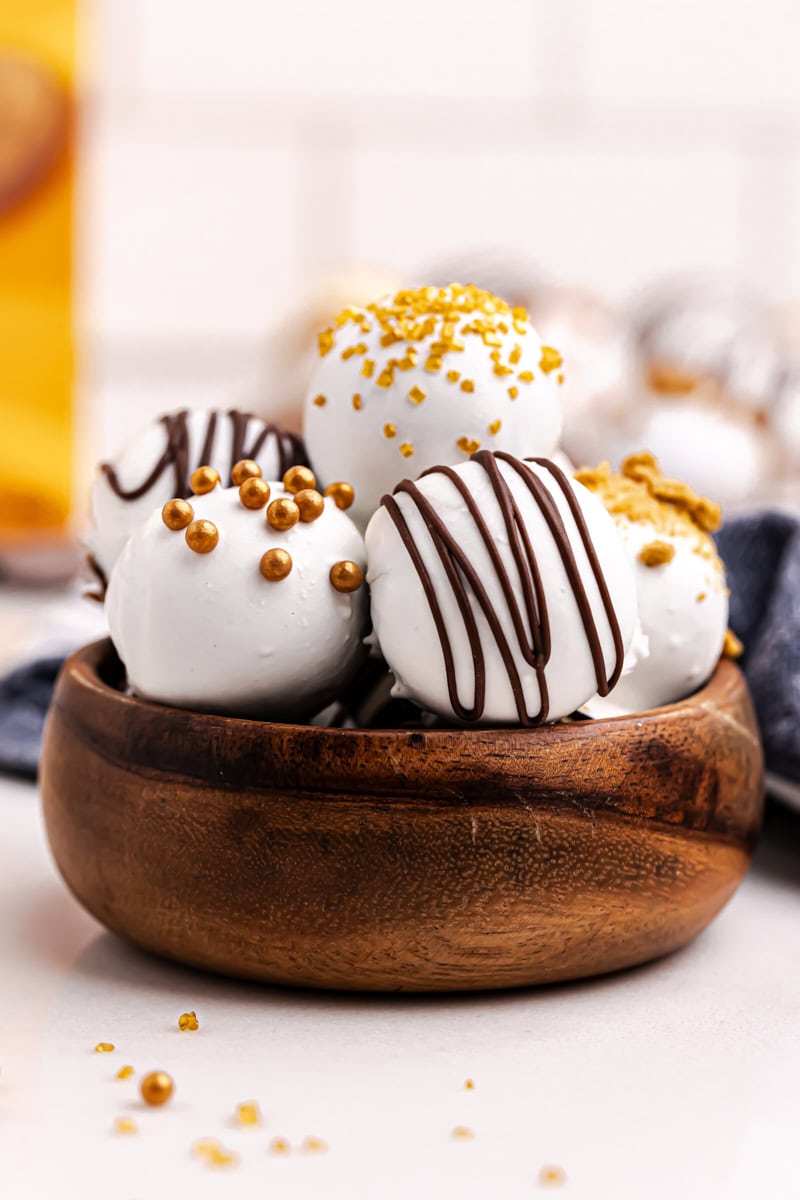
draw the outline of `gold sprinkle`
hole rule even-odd
[[[220,475],[215,469],[209,466],[200,466],[190,475],[190,486],[194,494],[200,495],[210,493],[220,482]]]
[[[188,547],[197,554],[206,554],[212,552],[219,543],[219,533],[217,528],[212,522],[203,519],[193,521],[187,528],[185,534],[185,540]]]
[[[393,384],[394,373],[392,368],[387,366],[380,373],[376,381],[377,386],[384,388],[388,388]]]
[[[267,510],[266,518],[269,525],[275,530],[284,532],[291,528],[298,522],[300,515],[298,506],[293,499],[281,497],[271,502]]]
[[[205,1161],[208,1166],[227,1167],[238,1164],[238,1156],[235,1152],[224,1147],[217,1139],[205,1138],[195,1142],[192,1147],[192,1153],[197,1157]]]
[[[350,560],[343,560],[336,563],[331,567],[329,577],[332,585],[338,592],[349,593],[359,590],[363,582],[363,571],[360,565]]]
[[[362,407],[362,402],[361,395],[357,393],[352,396],[352,406],[356,411],[360,411]]]
[[[441,369],[442,363],[442,358],[433,354],[428,356],[425,365],[425,370],[429,372],[435,372]]]
[[[520,372],[517,377],[521,382],[528,384],[532,382],[534,377],[532,372],[528,370]]]
[[[470,1078],[465,1081],[465,1090],[475,1090],[475,1085],[474,1081]]]
[[[174,1093],[174,1082],[167,1072],[156,1071],[147,1075],[140,1084],[140,1091],[142,1098],[147,1105],[154,1107],[159,1107],[167,1103]]]
[[[138,1128],[135,1121],[131,1118],[127,1117],[117,1117],[114,1123],[114,1133],[122,1135],[131,1135],[138,1132]]]
[[[508,388],[508,393],[511,399],[514,400],[518,397],[518,389],[515,385]]]
[[[173,531],[180,531],[190,524],[194,515],[193,509],[189,502],[180,498],[168,500],[162,510],[162,520],[166,527]]]
[[[413,444],[407,443],[400,443],[399,449],[403,457],[407,458],[413,456],[414,452],[414,448]]]
[[[460,386],[460,390],[466,393],[474,393],[475,387],[474,383],[471,379],[466,379],[461,382]]]
[[[410,400],[415,404],[420,404],[426,399],[426,392],[419,387],[415,385],[410,390],[408,394]]]
[[[643,546],[638,555],[638,559],[647,567],[655,567],[666,564],[672,561],[675,555],[675,547],[672,543],[660,540],[655,540]]]
[[[314,473],[307,467],[300,465],[295,465],[290,468],[284,473],[282,482],[285,490],[293,494],[305,489],[314,489],[316,486],[316,479]]]
[[[239,496],[242,506],[250,510],[258,510],[265,507],[270,497],[270,486],[266,481],[260,478],[252,477],[244,481],[239,488]]]
[[[463,436],[456,441],[457,448],[467,455],[471,456],[479,450],[480,446],[480,441],[476,439],[471,439],[466,436]]]
[[[326,405],[327,401],[326,397],[322,394],[318,394],[313,400],[313,404],[319,407],[322,407]]]
[[[257,462],[251,459],[241,459],[233,467],[231,473],[231,481],[234,486],[240,486],[249,478],[261,478],[263,473],[261,468]]]
[[[199,1022],[195,1011],[191,1010],[180,1015],[178,1019],[178,1028],[182,1031],[196,1031],[199,1027]]]
[[[499,419],[497,419],[488,425],[488,430],[489,434],[493,436],[497,434],[500,430],[502,426],[502,421]]]
[[[318,519],[324,511],[324,500],[321,494],[314,489],[305,489],[295,494],[295,502],[298,507],[300,515],[300,521],[304,523],[310,523]]]
[[[351,507],[354,501],[355,495],[352,485],[346,482],[340,481],[334,481],[325,488],[325,496],[331,498],[339,510],[345,510]]]
[[[383,433],[386,438],[390,439],[395,437],[397,433],[396,426],[391,423],[386,423],[383,427]]]
[[[511,374],[513,374],[513,368],[504,365],[500,363],[496,363],[493,367],[493,372],[496,376],[501,377]]]
[[[362,365],[360,374],[365,378],[371,378],[373,374],[375,366],[375,362],[370,359],[366,359]]]
[[[243,1126],[255,1126],[261,1124],[261,1115],[258,1104],[254,1101],[247,1101],[238,1104],[236,1114],[238,1123]]]
[[[707,593],[701,591],[696,597],[696,603],[703,603],[707,598]]]
[[[557,349],[543,344],[540,362],[540,368],[546,375],[562,366],[563,362],[563,358]]]
[[[722,653],[723,657],[730,659],[738,659],[744,652],[744,646],[741,640],[735,635],[731,629],[728,629],[725,635]]]
[[[318,346],[320,358],[326,356],[334,346],[335,336],[332,329],[328,329],[318,334]]]
[[[452,383],[458,382],[460,378],[460,372],[456,370],[449,370],[446,376],[447,380]]]
[[[560,386],[564,384],[565,377],[562,371],[557,376],[557,382]]]
[[[513,365],[517,365],[520,360],[522,352],[521,346],[519,344],[515,344],[509,355],[509,362]]]
[[[452,1131],[452,1135],[453,1139],[462,1141],[474,1139],[475,1135],[474,1131],[471,1128],[463,1126],[456,1126]]]
[[[269,1152],[278,1155],[285,1155],[291,1153],[291,1146],[288,1140],[282,1137],[276,1137],[271,1140],[269,1147]]]
[[[355,355],[362,355],[366,353],[367,347],[363,342],[348,348],[343,352],[341,357],[346,360]]]
[[[130,1078],[135,1073],[133,1065],[123,1065],[115,1075],[116,1080],[124,1080]]]
[[[560,1166],[552,1166],[548,1165],[541,1168],[538,1178],[540,1186],[561,1186],[566,1182],[567,1178],[565,1171]]]
[[[309,1134],[303,1141],[301,1149],[307,1153],[326,1153],[329,1148],[327,1142],[323,1139]]]
[[[259,562],[259,569],[263,577],[270,582],[276,582],[285,579],[290,573],[292,569],[292,562],[291,555],[283,548],[272,548],[264,553]]]
[[[95,1053],[109,1053],[114,1051],[115,1047],[113,1043],[105,1042],[100,1042],[94,1047]]]

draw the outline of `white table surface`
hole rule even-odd
[[[755,1200],[798,1200],[800,1182],[800,816],[775,807],[751,874],[720,920],[690,947],[655,965],[582,985],[464,998],[364,998],[248,987],[171,966],[134,950],[103,931],[64,890],[48,855],[34,786],[5,779],[0,785],[0,1192],[7,1200],[159,1200],[254,1197],[390,1200],[449,1197],[505,1200],[551,1194],[582,1200]],[[122,1063],[171,1071],[177,1084],[174,1101],[165,1109],[145,1110],[134,1081],[113,1079]],[[190,1155],[190,1144],[203,1135],[217,1137],[241,1156],[235,1167],[214,1169]],[[284,1135],[296,1148],[309,1133],[329,1142],[328,1154],[269,1154],[270,1138]],[[259,1128],[238,1128],[232,1118],[238,1101],[257,1099],[265,1118]],[[544,1187],[538,1174],[546,1163],[563,1167],[568,1179],[559,1187]],[[177,1031],[177,1016],[195,1008],[202,1026],[196,1034]],[[133,1116],[139,1133],[125,1137],[111,1131],[117,1115]],[[456,1125],[474,1130],[473,1140],[453,1140]],[[114,1054],[93,1053],[101,1039],[117,1045]]]

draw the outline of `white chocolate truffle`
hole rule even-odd
[[[583,710],[593,717],[621,715],[649,710],[681,699],[697,690],[711,676],[722,652],[727,627],[729,607],[724,568],[709,532],[719,525],[719,506],[697,496],[687,486],[661,475],[654,457],[641,453],[624,461],[621,475],[613,475],[605,463],[598,468],[581,470],[577,475],[610,509],[635,572],[641,632],[647,640],[647,654],[633,663],[607,698],[595,697]]]
[[[307,717],[320,710],[348,680],[361,661],[368,610],[363,539],[351,519],[329,499],[316,519],[297,519],[292,494],[273,481],[268,506],[255,509],[243,507],[238,488],[219,488],[190,500],[193,524],[178,530],[169,529],[157,509],[131,536],[112,572],[105,604],[112,640],[126,668],[129,684],[136,695],[164,704],[223,713],[265,715],[281,720]],[[196,522],[201,536],[210,532],[203,522],[210,522],[219,538],[209,552],[194,552],[187,543]],[[344,583],[355,590],[337,590],[330,573],[343,565],[351,572]],[[280,525],[295,520],[289,528],[275,529],[266,518],[269,513]],[[272,551],[271,557],[262,569],[262,557]]]
[[[484,451],[459,467],[436,467],[413,484],[404,480],[371,518],[366,537],[374,635],[397,681],[394,692],[441,716],[463,722],[530,725],[566,716],[618,677],[637,622],[634,576],[612,519],[594,496],[546,460],[526,461]]]
[[[498,298],[475,287],[454,284],[446,288],[408,289],[363,308],[346,309],[319,339],[319,360],[310,385],[306,406],[304,436],[315,467],[325,481],[344,475],[357,489],[353,518],[364,525],[383,497],[402,478],[441,463],[459,464],[480,448],[546,456],[557,448],[561,426],[559,383],[561,359],[556,350],[543,346],[522,308],[513,308]]]
[[[251,457],[258,463],[265,478],[281,477],[289,466],[307,461],[303,444],[297,436],[283,432],[252,414],[212,409],[208,410],[184,410],[163,416],[148,425],[109,462],[101,465],[92,489],[93,532],[89,539],[89,549],[99,571],[107,579],[129,536],[146,517],[172,497],[191,495],[189,480],[192,471],[200,465],[209,465],[218,471],[225,487],[231,482],[231,470],[237,461]]]

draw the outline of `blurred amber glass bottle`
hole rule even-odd
[[[72,220],[74,159],[72,150],[70,97],[74,86],[76,0],[0,0],[0,544],[17,543],[63,532],[69,517],[72,467],[73,320],[72,313]]]

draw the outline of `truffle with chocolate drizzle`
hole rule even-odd
[[[460,467],[436,466],[414,482],[403,481],[383,501],[367,528],[366,539],[375,637],[396,678],[395,692],[442,716],[464,722],[535,724],[567,716],[597,692],[607,694],[619,679],[636,622],[635,581],[612,520],[594,496],[545,458],[523,461],[505,453],[482,451]]]
[[[101,464],[92,491],[94,530],[89,542],[90,564],[104,592],[106,579],[130,534],[149,513],[172,498],[185,499],[193,494],[192,478],[200,468],[209,468],[208,485],[217,474],[223,486],[243,481],[233,479],[234,468],[243,461],[258,467],[265,478],[281,478],[290,467],[308,462],[302,440],[295,434],[284,432],[252,414],[236,410],[211,410],[183,410],[165,415],[149,425],[112,460]]]

